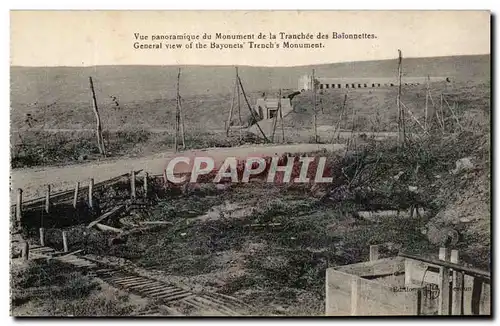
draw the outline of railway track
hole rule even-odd
[[[144,276],[112,266],[103,262],[71,254],[66,254],[57,251],[49,247],[38,247],[30,248],[30,255],[41,257],[49,257],[64,263],[69,264],[86,271],[88,275],[95,277],[119,289],[147,298],[152,299],[173,311],[178,311],[187,312],[188,315],[236,316],[249,315],[251,310],[245,303],[233,297],[222,294],[210,292],[193,292],[182,288],[176,285]],[[152,315],[158,315],[158,312],[152,310]]]

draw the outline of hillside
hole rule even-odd
[[[53,102],[76,103],[89,102],[88,76],[94,76],[97,90],[103,103],[108,96],[115,96],[123,102],[144,102],[174,97],[177,66],[108,66],[84,67],[13,67],[11,69],[11,99],[13,107],[20,107],[37,102],[48,104]],[[310,66],[288,67],[240,67],[240,73],[248,92],[285,88],[293,89],[297,87],[297,79],[302,75],[310,72],[314,67],[318,76],[359,77],[390,77],[395,75],[397,64],[395,59],[391,60],[340,63]],[[404,71],[407,76],[424,76],[429,75],[449,76],[459,79],[483,79],[490,76],[490,55],[424,58],[409,58],[404,60]],[[181,89],[184,97],[206,94],[230,93],[234,80],[234,68],[229,66],[188,66],[183,68],[181,79]]]
[[[101,110],[105,127],[112,129],[145,128],[168,128],[174,118],[177,66],[99,66],[86,68],[68,67],[11,67],[11,120],[13,129],[26,128],[26,114],[31,114],[34,119],[33,128],[93,128],[94,118],[91,106],[88,76],[93,76],[98,100]],[[224,127],[234,80],[234,68],[229,66],[221,67],[190,66],[183,67],[181,79],[181,94],[183,98],[186,124],[205,129],[219,129]],[[308,73],[314,68],[318,76],[365,77],[387,77],[395,75],[396,60],[385,60],[296,67],[240,67],[240,74],[251,104],[264,92],[270,93],[280,88],[295,90],[299,76]],[[407,76],[438,75],[451,77],[455,80],[479,80],[490,82],[490,55],[430,58],[410,58],[404,60],[404,71]],[[243,105],[243,113],[248,115],[248,109]],[[113,101],[112,96],[116,98],[118,105]]]

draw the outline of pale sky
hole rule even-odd
[[[189,12],[169,11],[11,11],[11,65],[32,66],[149,65],[171,65],[175,64],[281,66],[286,66],[396,58],[398,49],[402,49],[404,57],[423,57],[490,53],[490,13],[486,11],[276,11],[195,11]],[[325,48],[313,49],[245,49],[159,50],[137,50],[133,48],[135,32],[145,35],[158,34],[181,34],[185,32],[190,34],[217,33],[229,34],[248,33],[311,33],[315,35],[321,32],[330,36],[334,32],[375,34],[378,38],[363,40],[323,40]],[[233,43],[242,41],[216,41],[222,43]],[[321,40],[308,40],[317,44]],[[149,40],[143,43],[153,43]],[[273,41],[283,42],[279,39]]]

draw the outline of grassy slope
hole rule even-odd
[[[13,128],[25,128],[25,115],[30,112],[38,121],[34,126],[50,128],[92,128],[94,123],[93,113],[90,107],[90,97],[88,83],[88,76],[93,76],[105,127],[110,128],[133,128],[139,126],[143,128],[163,128],[174,120],[176,79],[177,67],[171,66],[100,66],[86,68],[64,67],[51,68],[35,67],[11,67],[11,118]],[[184,99],[185,116],[186,123],[194,128],[222,128],[229,108],[230,95],[234,81],[234,71],[232,67],[189,66],[183,68],[181,79],[181,94]],[[384,60],[297,67],[240,67],[240,75],[252,104],[262,92],[273,92],[280,88],[287,89],[296,89],[298,77],[309,72],[315,67],[318,76],[361,77],[387,77],[395,75],[396,60]],[[450,76],[456,80],[490,80],[490,55],[431,58],[410,58],[404,60],[404,71],[407,76],[441,75]],[[111,96],[118,98],[119,107],[112,101]],[[247,110],[244,106],[242,112],[246,115]]]

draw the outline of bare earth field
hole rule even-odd
[[[213,157],[218,165],[227,157],[271,156],[296,153],[328,156],[335,182],[324,185],[289,185],[254,182],[218,188],[213,184],[201,184],[195,189],[170,189],[156,182],[156,196],[126,216],[105,222],[129,234],[121,238],[114,232],[86,228],[95,215],[71,217],[65,211],[48,217],[43,211],[30,213],[30,224],[12,239],[23,236],[34,245],[39,244],[38,229],[43,223],[49,239],[46,245],[61,250],[61,230],[69,233],[71,251],[80,250],[80,257],[99,260],[122,269],[170,283],[194,293],[215,293],[231,296],[251,306],[253,315],[324,315],[325,269],[367,260],[369,245],[380,245],[380,257],[391,257],[402,251],[434,258],[451,229],[459,235],[454,247],[465,265],[487,270],[491,268],[490,153],[491,86],[489,56],[404,59],[407,76],[436,75],[452,77],[452,83],[432,83],[426,100],[426,86],[403,87],[402,101],[407,109],[407,140],[404,147],[396,145],[397,128],[396,89],[326,90],[318,93],[317,144],[314,140],[312,92],[304,92],[292,99],[294,110],[284,118],[285,142],[281,138],[281,128],[276,129],[275,144],[265,144],[255,127],[246,128],[250,114],[243,100],[241,110],[243,129],[234,128],[227,138],[225,128],[234,74],[232,67],[184,67],[181,81],[187,148],[179,153],[172,152],[176,67],[11,68],[11,202],[18,187],[23,189],[25,200],[44,196],[47,183],[56,191],[72,189],[78,180],[85,186],[91,177],[96,183],[135,170],[161,175],[168,161],[176,155]],[[211,314],[207,311],[177,311],[151,299],[139,297],[113,287],[54,259],[35,259],[25,263],[16,257],[11,265],[12,315],[85,316]],[[240,74],[251,104],[264,93],[274,96],[280,87],[293,93],[299,76],[309,72],[313,67],[277,68],[240,67]],[[315,66],[318,75],[352,77],[385,77],[395,75],[395,60]],[[89,74],[95,78],[108,156],[101,158],[95,144],[94,121],[87,83]],[[110,209],[130,197],[128,183],[97,191],[104,209]],[[399,216],[368,220],[359,211],[401,211]],[[416,205],[424,210],[422,216],[410,217],[405,212]],[[128,233],[143,222],[160,225]],[[258,124],[270,135],[272,121],[262,121]],[[20,256],[19,247],[12,246],[13,257]],[[232,124],[240,125],[237,112]]]

